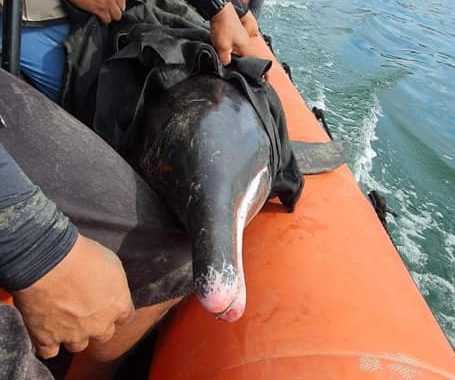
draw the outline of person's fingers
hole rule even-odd
[[[115,321],[115,323],[117,326],[121,326],[129,322],[134,317],[135,313],[135,309],[133,304],[131,302],[130,305],[128,309],[120,313]]]
[[[126,7],[126,0],[116,0],[116,2],[118,6],[122,12],[125,11]]]
[[[66,349],[70,352],[77,353],[75,352],[80,352],[84,350],[88,347],[89,343],[89,340],[87,339],[80,342],[65,342],[64,345]]]
[[[120,7],[116,4],[112,4],[109,10],[110,15],[112,19],[112,20],[119,21],[122,17],[122,11]]]
[[[218,51],[218,55],[223,65],[226,66],[230,64],[231,62],[231,58],[232,50],[230,49],[225,49]]]
[[[92,340],[97,342],[100,343],[105,343],[112,339],[113,335],[114,336],[116,329],[114,324],[111,324],[108,328],[103,334],[93,337]]]
[[[102,22],[106,24],[109,24],[112,20],[112,18],[110,12],[106,11],[102,11],[104,12],[97,13],[97,15]]]
[[[58,344],[47,345],[35,344],[35,347],[37,356],[42,357],[40,358],[47,359],[52,358],[58,355],[60,347],[60,345]]]

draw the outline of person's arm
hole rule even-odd
[[[264,56],[254,47],[249,34],[238,17],[232,4],[228,3],[222,10],[210,19],[210,32],[212,43],[214,46],[223,65],[228,65],[231,61],[231,56],[233,53],[241,56],[249,56],[268,59]]]
[[[248,39],[258,33],[257,24],[254,17],[248,10],[246,5],[240,0],[234,0],[236,5],[235,8],[231,1],[225,0],[187,0],[190,5],[194,6],[201,15],[210,21],[210,29],[211,39],[214,46],[223,65],[228,65],[231,61],[231,54],[234,53],[240,55],[262,57]],[[69,0],[73,5],[97,16],[104,22],[108,23],[114,20],[120,20],[125,9],[127,0]]]
[[[229,3],[233,5],[238,17],[241,18],[248,12],[248,5],[241,0],[187,0],[187,3],[194,7],[198,12],[201,15],[207,20],[209,20]]]
[[[234,53],[239,55],[261,57],[261,55],[250,41],[250,37],[257,35],[258,31],[257,27],[257,23],[253,23],[251,17],[255,20],[251,13],[241,0],[228,1],[226,0],[187,0],[201,15],[210,21],[210,33],[212,42],[223,65],[228,65],[231,61],[231,54]]]
[[[1,144],[0,147],[0,285],[11,291],[22,289],[31,285],[59,263],[68,253],[75,243],[77,236],[77,229],[57,208],[55,204],[46,198],[39,188],[33,185]]]
[[[119,260],[113,253],[96,243],[78,234],[76,228],[41,191],[38,187],[34,186],[0,143],[0,286],[12,292],[16,306],[20,311],[39,355],[45,357],[56,356],[61,342],[71,351],[81,351],[88,345],[89,339],[107,341],[114,335],[115,323],[121,323],[131,316],[133,309],[131,298],[125,274]]]
[[[250,38],[257,35],[259,31],[258,25],[256,19],[252,13],[249,8],[248,3],[242,0],[187,0],[189,4],[196,8],[201,15],[208,20],[210,20],[225,6],[229,3],[233,6],[235,10],[237,15]]]

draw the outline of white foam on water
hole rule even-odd
[[[424,243],[429,235],[437,233],[443,243],[443,248],[447,253],[446,257],[452,270],[455,269],[455,235],[445,230],[445,224],[444,215],[438,211],[438,205],[431,202],[422,202],[414,191],[397,189],[393,193],[401,208],[396,210],[399,214],[398,218],[394,218],[389,221],[396,226],[395,242],[399,251],[406,259],[411,270],[411,274],[423,296],[433,299],[439,306],[435,316],[445,332],[451,344],[455,348],[455,313],[453,301],[455,297],[455,285],[453,281],[454,277],[444,278],[431,272],[427,264],[431,251],[426,251],[424,247],[429,245]],[[414,206],[419,203],[418,209]]]
[[[397,247],[401,254],[405,256],[410,263],[422,267],[427,263],[428,258],[428,254],[424,251],[422,246],[419,242],[425,241],[425,232],[430,229],[437,227],[437,222],[433,217],[431,210],[426,209],[427,205],[419,209],[412,208],[418,195],[410,189],[406,191],[398,189],[392,193],[400,205],[400,209],[396,210],[399,214],[398,218],[391,219],[390,222],[396,225],[398,231]]]
[[[376,129],[379,118],[382,114],[382,108],[376,94],[373,97],[373,103],[367,115],[362,122],[362,127],[360,130],[359,143],[360,141],[358,156],[353,165],[353,173],[356,181],[364,185],[369,189],[374,189],[386,194],[391,192],[376,180],[371,174],[373,167],[374,158],[378,156],[376,152],[372,147],[372,143],[377,140]]]
[[[311,110],[314,107],[320,108],[324,111],[328,110],[327,109],[327,104],[326,106],[327,98],[325,94],[324,87],[320,83],[316,83],[316,91],[317,95],[315,100],[308,100],[308,106]]]
[[[443,278],[435,274],[431,273],[423,273],[411,272],[413,278],[418,286],[421,290],[422,294],[427,295],[432,291],[435,291],[439,294],[444,294],[448,296],[455,294],[455,285]]]
[[[300,0],[268,0],[264,2],[264,7],[277,8],[277,7],[288,8],[294,8],[306,10],[309,8],[308,4],[303,2]]]
[[[445,245],[445,249],[448,254],[448,257],[453,266],[454,264],[455,266],[455,234],[452,234],[447,232],[444,241]]]
[[[429,273],[422,273],[410,272],[413,278],[421,292],[424,296],[428,296],[432,293],[438,295],[438,297],[444,298],[449,302],[454,299],[455,291],[455,285],[443,278],[435,274]],[[455,347],[455,315],[448,315],[441,311],[434,315],[443,329],[452,347]]]
[[[437,314],[437,319],[440,324],[445,327],[444,330],[449,341],[452,347],[455,347],[455,317],[454,315],[450,316],[447,315],[441,312]],[[453,300],[453,295],[452,298]]]

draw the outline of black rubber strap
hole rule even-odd
[[[2,40],[3,50],[1,64],[4,69],[16,76],[19,76],[20,70],[20,57],[21,35],[22,5],[22,0],[5,0],[1,11],[3,12],[3,42]]]
[[[195,7],[199,14],[207,20],[209,20],[221,11],[226,5],[231,0],[188,0],[188,3],[194,7]]]
[[[246,4],[241,0],[231,0],[231,2],[233,5],[239,18],[242,18],[249,10],[249,8],[247,4]]]

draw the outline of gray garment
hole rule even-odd
[[[32,350],[31,342],[21,316],[16,308],[0,303],[0,379],[11,380],[52,380],[53,377],[49,371],[36,357]]]
[[[188,294],[192,291],[192,261],[189,241],[184,231],[150,188],[123,159],[98,136],[30,86],[0,70],[0,114],[6,123],[6,128],[0,128],[0,141],[28,176],[59,208],[77,226],[80,233],[96,240],[116,252],[124,265],[135,306],[140,307],[150,305]]]
[[[46,22],[65,19],[66,15],[63,8],[61,0],[23,0],[23,18],[24,22],[33,23],[37,23]],[[0,7],[3,7],[3,0],[0,0]]]

